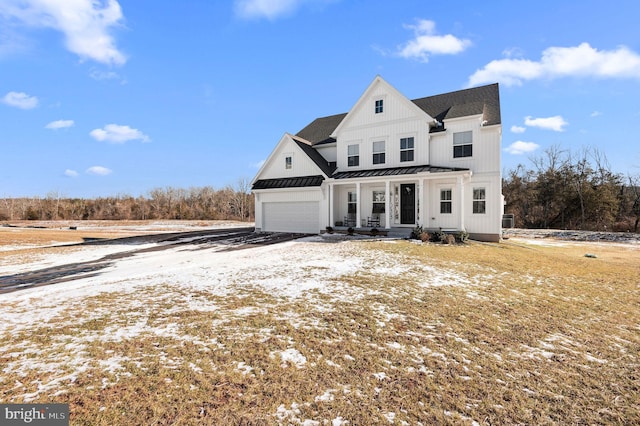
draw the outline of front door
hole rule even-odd
[[[415,184],[401,184],[400,187],[401,194],[400,201],[400,214],[401,224],[415,224],[415,203],[416,199],[415,192]]]

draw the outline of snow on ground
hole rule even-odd
[[[210,299],[196,296],[202,292],[218,296],[242,297],[258,290],[280,300],[306,299],[317,310],[332,310],[335,302],[357,301],[374,290],[345,283],[341,278],[360,273],[375,274],[380,277],[421,276],[422,286],[467,285],[469,281],[454,271],[438,270],[418,263],[412,264],[398,255],[363,248],[357,240],[344,241],[334,236],[315,236],[282,243],[221,252],[217,246],[183,245],[140,253],[121,258],[91,276],[0,295],[0,335],[30,333],[43,325],[52,324],[57,328],[108,318],[110,323],[94,331],[84,331],[54,344],[59,357],[47,356],[41,347],[32,342],[0,347],[0,352],[12,359],[0,371],[9,374],[27,375],[29,371],[55,372],[54,379],[40,385],[36,393],[22,395],[27,401],[60,389],[60,384],[73,382],[75,375],[97,365],[87,355],[86,348],[94,342],[119,342],[151,335],[198,343],[198,337],[187,335],[170,319],[184,310],[215,312],[217,324],[257,314],[262,307],[240,307],[236,309],[219,309]],[[28,259],[26,264],[2,264],[0,274],[7,275],[70,263],[98,259],[105,255],[153,246],[152,242],[145,245],[80,246],[60,251],[50,251]],[[288,349],[272,354],[282,361],[283,368],[303,368],[307,361],[292,340]],[[100,361],[102,371],[120,374],[124,362],[131,361],[115,355]],[[102,306],[87,309],[87,304],[102,294],[117,297],[110,307]],[[308,324],[305,316],[291,311],[289,321],[299,328]],[[236,369],[251,375],[253,367],[238,361]],[[396,315],[379,307],[381,320],[387,321]],[[165,319],[152,323],[148,320],[151,314]],[[162,363],[170,365],[181,361],[168,358]],[[266,329],[261,331],[267,339],[273,330]],[[294,407],[279,414],[286,417]],[[31,357],[21,356],[28,352],[35,355]],[[212,340],[202,345],[216,345]],[[120,314],[111,311],[115,305]],[[126,312],[126,320],[118,316]],[[405,268],[396,267],[404,262]]]

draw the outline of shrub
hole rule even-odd
[[[326,228],[326,232],[330,234],[332,234],[334,230],[333,229],[331,226],[327,226]]]
[[[434,242],[445,242],[447,238],[447,234],[441,229],[443,228],[439,228],[439,230],[434,234],[433,239]]]
[[[444,238],[442,239],[442,243],[445,244],[455,244],[456,240],[455,241],[455,236],[451,234],[445,234]]]
[[[371,229],[370,232],[372,236],[377,236],[379,232],[379,230],[375,227]]]
[[[423,232],[423,228],[420,226],[416,226],[412,231],[410,237],[412,239],[421,239],[421,235]]]
[[[464,230],[457,232],[456,237],[457,241],[463,243],[467,241],[469,237],[469,233],[466,231]]]
[[[350,226],[347,230],[348,235],[353,235],[354,233],[354,229],[351,227]]]
[[[423,231],[420,235],[420,240],[423,242],[428,242],[430,241],[432,237],[431,234],[425,231]]]

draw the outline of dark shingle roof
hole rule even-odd
[[[330,136],[347,114],[345,113],[318,118],[297,133],[296,135],[310,142],[314,145],[335,142],[335,139],[331,138]]]
[[[443,172],[464,171],[469,169],[461,168],[441,167],[426,165],[420,166],[396,167],[391,168],[375,169],[351,171],[339,172],[335,173],[332,177],[335,179],[344,179],[368,177],[403,175],[415,174],[423,172],[438,173]]]
[[[501,124],[499,90],[498,83],[451,92],[413,100],[412,102],[432,117],[441,122],[447,119],[456,118],[465,116],[482,114],[488,125]],[[335,142],[330,136],[347,114],[343,113],[316,119],[300,131],[296,135],[310,142],[313,146]],[[445,128],[435,128],[431,131],[441,131]]]
[[[261,189],[293,188],[294,187],[309,187],[320,186],[325,178],[319,174],[315,176],[296,177],[286,178],[266,179],[262,179],[255,182],[252,187],[252,190]]]
[[[336,139],[329,137],[348,114],[343,113],[316,119],[301,130],[292,138],[296,143],[327,177],[339,179],[415,174],[423,172],[435,173],[440,172],[463,171],[469,169],[428,166],[430,165],[339,172],[334,174],[336,167],[335,162],[330,163],[313,147],[325,144],[336,142]],[[449,119],[472,115],[482,114],[488,125],[501,124],[499,93],[498,83],[484,86],[456,91],[413,100],[412,102],[432,117],[441,122]],[[324,176],[313,176],[257,180],[251,189],[264,189],[321,186]],[[444,131],[445,127],[433,127],[431,132]]]
[[[483,114],[484,120],[487,120],[487,125],[501,124],[501,119],[499,93],[499,88],[497,83],[494,84],[472,88],[413,100],[415,104],[432,117],[441,122],[447,119],[456,118],[471,115]]]

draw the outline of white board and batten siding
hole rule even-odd
[[[260,172],[260,179],[266,179],[281,178],[301,176],[308,176],[320,174],[318,167],[300,148],[291,138],[289,135],[284,135],[277,147],[264,165]],[[286,169],[286,157],[291,157],[291,168]]]

